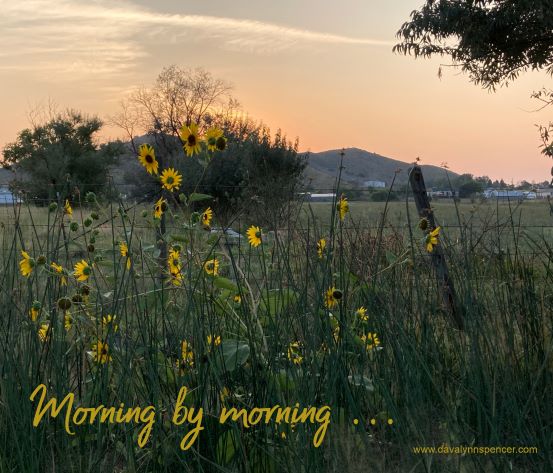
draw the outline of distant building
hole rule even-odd
[[[525,200],[525,194],[523,191],[515,190],[494,190],[489,193],[489,199],[500,200]]]
[[[458,192],[450,190],[430,190],[426,192],[428,196],[434,198],[453,198],[457,196]]]
[[[307,200],[314,201],[326,201],[324,202],[332,201],[336,198],[336,194],[334,193],[321,193],[319,194],[313,193],[307,195]]]
[[[386,183],[383,181],[373,180],[369,180],[364,182],[364,186],[368,188],[384,188],[386,187]]]
[[[553,188],[542,188],[536,190],[536,194],[537,198],[541,199],[545,199],[549,197],[549,198],[553,197]]]
[[[1,188],[0,186],[0,205],[12,205],[18,203],[20,203],[20,199],[13,194],[9,189],[10,188],[2,186]]]

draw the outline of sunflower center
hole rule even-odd
[[[174,179],[173,176],[168,176],[166,180],[166,182],[168,185],[172,185],[174,183]]]
[[[82,273],[87,276],[90,275],[90,267],[87,266],[83,268]]]
[[[196,144],[196,136],[194,134],[190,134],[187,139],[187,141],[189,146],[195,146]]]
[[[338,290],[334,290],[332,294],[333,298],[338,300],[342,298],[342,292]]]
[[[101,352],[102,355],[107,355],[108,351],[106,347],[102,347]]]
[[[167,208],[167,204],[164,202],[162,202],[160,207],[162,211],[165,211]]]
[[[255,234],[255,237],[259,239],[261,238],[261,234],[258,230]]]
[[[178,266],[179,264],[179,260],[177,259],[173,259],[172,261],[172,265],[174,266]]]
[[[208,144],[211,146],[216,146],[217,140],[215,137],[210,137],[208,140]]]
[[[153,157],[149,154],[148,153],[145,157],[146,162],[150,164],[152,164],[154,161]]]
[[[223,151],[226,147],[226,139],[223,137],[218,137],[216,141],[216,146],[218,150]]]

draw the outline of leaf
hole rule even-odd
[[[188,200],[189,203],[194,202],[200,201],[213,199],[213,196],[207,194],[197,193],[191,193]]]
[[[245,364],[249,358],[250,354],[250,347],[246,342],[232,339],[227,339],[222,341],[220,348],[222,356],[222,360],[223,364],[222,368],[224,371],[231,372]]]
[[[217,458],[217,463],[223,466],[229,464],[234,456],[236,451],[236,444],[237,444],[234,430],[231,429],[221,434],[217,442],[216,452]]]
[[[273,317],[286,309],[290,305],[297,301],[297,293],[290,289],[283,289],[281,290],[272,290],[269,295],[264,298],[260,301],[260,309],[266,312]]]
[[[170,236],[171,240],[186,243],[188,243],[188,237],[184,236],[186,235],[178,234],[171,234]]]
[[[349,376],[348,377],[348,381],[354,386],[359,387],[363,387],[368,391],[374,391],[374,387],[373,383],[371,379],[365,376],[359,375],[351,375]]]
[[[232,281],[226,278],[222,277],[216,277],[214,280],[214,285],[219,288],[222,289],[226,289],[233,292],[234,293],[238,293],[238,288],[236,284]]]

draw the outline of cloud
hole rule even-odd
[[[128,73],[147,57],[153,44],[183,42],[184,38],[195,41],[214,40],[223,48],[260,54],[271,54],[294,48],[309,47],[324,45],[390,46],[392,42],[363,38],[358,38],[294,28],[258,21],[198,15],[165,14],[145,9],[131,3],[98,0],[86,2],[70,0],[28,0],[24,1],[0,0],[0,14],[2,18],[2,27],[0,31],[0,70],[43,73],[44,79],[61,80],[91,78],[106,78]]]

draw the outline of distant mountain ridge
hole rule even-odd
[[[344,152],[342,175],[343,184],[360,187],[366,187],[366,181],[383,181],[388,189],[397,170],[401,170],[396,177],[394,186],[406,184],[408,180],[408,170],[413,164],[386,157],[370,152],[356,148],[346,148]],[[314,153],[309,153],[307,166],[305,172],[306,182],[312,189],[329,189],[333,187],[339,169],[341,149]],[[446,178],[446,171],[438,166],[428,165],[422,165],[423,173],[427,187],[431,186],[436,182],[443,182]],[[448,170],[449,178],[454,178],[459,175]]]

